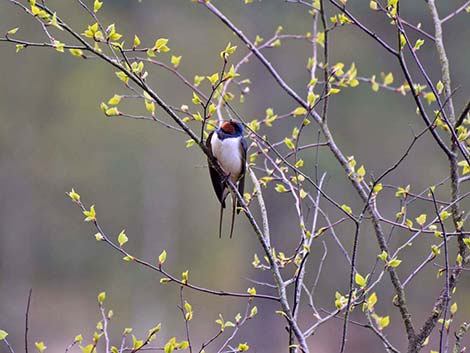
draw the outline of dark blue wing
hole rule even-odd
[[[208,158],[208,163],[210,175],[213,187],[219,201],[222,205],[223,208],[225,208],[225,204],[224,193],[225,185],[223,177],[222,177],[212,165],[211,161]],[[214,132],[215,131],[211,132],[206,141],[206,146],[208,149],[212,157],[215,158],[212,153],[211,140],[213,136]]]
[[[247,147],[248,149],[247,143],[244,137],[242,135],[241,139],[240,148],[240,152],[242,159],[242,168],[238,184],[238,190],[243,198],[244,192],[245,177],[246,171],[246,163]],[[237,213],[241,212],[239,211],[241,206],[239,202],[237,202]]]

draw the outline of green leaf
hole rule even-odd
[[[314,106],[316,101],[316,100],[320,97],[312,92],[309,92],[307,99],[309,106],[311,109]]]
[[[159,256],[158,261],[159,259],[159,264],[160,266],[163,265],[166,260],[167,256],[167,254],[166,250],[163,250]]]
[[[407,44],[406,39],[404,35],[400,33],[400,50],[404,48],[403,47],[406,45],[406,42]]]
[[[366,280],[362,275],[357,272],[356,271],[355,278],[355,283],[362,288],[364,288],[366,285]]]
[[[413,48],[415,52],[416,51],[419,50],[424,43],[424,40],[422,39],[418,39],[415,44]]]
[[[212,86],[215,86],[219,79],[219,74],[217,73],[212,74],[214,75],[208,76],[207,77],[207,78],[210,82]]]
[[[97,298],[98,298],[98,302],[101,306],[103,304],[106,298],[106,292],[100,292]]]
[[[345,204],[344,203],[341,207],[346,213],[351,214],[352,214],[352,209],[348,206]]]
[[[183,341],[178,344],[178,349],[183,350],[188,348],[189,346],[189,342],[187,341]]]
[[[450,311],[453,316],[457,311],[458,309],[458,306],[456,302],[452,304],[450,308]]]
[[[383,187],[381,183],[377,184],[376,184],[373,189],[373,192],[377,194],[378,193],[383,189]]]
[[[332,88],[328,91],[328,95],[332,95],[337,94],[341,91],[339,88]]]
[[[125,230],[123,230],[119,233],[118,238],[118,242],[121,248],[125,243],[129,242],[128,241],[128,238],[126,234],[125,235]]]
[[[57,16],[55,12],[54,11],[50,24],[56,28],[63,31],[63,29],[59,24],[57,20]]]
[[[309,112],[303,107],[299,107],[297,108],[291,113],[295,116],[305,115]]]
[[[16,34],[19,29],[17,26],[16,28],[10,29],[7,33],[7,35],[12,35]]]
[[[133,345],[133,350],[136,351],[143,346],[143,340],[138,340],[135,335],[132,335]]]
[[[296,169],[297,168],[301,168],[304,164],[304,163],[303,159],[299,159],[295,164]]]
[[[369,5],[370,9],[375,10],[379,9],[378,8],[378,6],[376,2],[374,1],[370,1]]]
[[[115,94],[114,96],[109,99],[108,104],[111,105],[115,105],[119,104],[122,98],[122,96]]]
[[[230,69],[229,70],[224,76],[223,81],[234,78],[240,76],[238,75],[240,74],[236,73],[234,65],[231,65]]]
[[[195,143],[196,142],[192,139],[190,139],[186,141],[186,148],[188,148],[192,147]]]
[[[117,74],[116,75],[119,79],[127,84],[129,80],[129,78],[124,72],[120,71],[115,73]]]
[[[384,85],[389,85],[393,83],[394,79],[392,72],[388,73],[384,78]]]
[[[290,149],[293,150],[295,149],[295,145],[291,138],[286,137],[284,140],[285,145]]]
[[[195,104],[201,104],[202,102],[198,95],[194,92],[193,91],[193,95],[192,102]]]
[[[168,39],[164,38],[159,38],[155,43],[154,47],[153,48],[152,47],[153,51],[162,52],[166,52],[170,51],[169,47],[166,44],[168,43]]]
[[[18,53],[25,48],[25,45],[21,44],[17,44],[16,47],[16,53]]]
[[[5,331],[0,329],[0,340],[4,340],[8,335],[9,334]]]
[[[429,92],[425,94],[424,93],[424,98],[425,98],[428,104],[430,104],[435,101],[436,101],[436,98],[433,92]]]
[[[80,195],[78,193],[77,194],[73,188],[72,189],[72,190],[66,194],[73,200],[73,201],[78,203],[80,200]]]
[[[152,328],[148,331],[148,338],[149,340],[153,339],[155,334],[159,332],[161,330],[161,326],[162,326],[160,322],[158,325]]]
[[[362,164],[357,171],[357,180],[358,182],[362,182],[366,173],[365,167]]]
[[[87,210],[83,211],[83,213],[86,217],[87,216],[84,221],[86,222],[95,221],[96,219],[96,214],[95,207],[93,204],[88,212]]]
[[[384,317],[380,317],[377,319],[377,323],[379,327],[380,331],[381,330],[385,328],[389,325],[390,321],[389,315]]]
[[[436,256],[440,254],[440,250],[439,247],[434,244],[431,247],[432,252],[434,256]]]
[[[55,40],[53,42],[53,46],[56,50],[57,51],[63,53],[64,51],[64,47],[65,47],[64,43],[59,42],[61,41]]]
[[[45,346],[44,342],[40,341],[41,342],[35,342],[35,346],[37,350],[39,353],[43,353],[46,350],[47,346]]]
[[[164,352],[167,353],[172,353],[176,347],[177,345],[175,336],[168,341],[164,347]]]
[[[122,35],[116,32],[115,28],[115,24],[112,24],[108,26],[107,31],[108,34],[107,39],[110,41],[114,42],[118,40],[122,37]]]
[[[171,63],[173,66],[173,67],[177,68],[179,65],[181,61],[182,57],[183,56],[172,56],[171,59]]]
[[[232,46],[230,42],[229,42],[226,47],[223,51],[221,51],[220,55],[222,59],[226,60],[230,55],[234,53],[237,47],[238,46]]]
[[[141,41],[139,37],[136,35],[134,35],[133,46],[133,48],[136,48],[141,45]]]
[[[95,13],[98,12],[101,7],[102,7],[103,3],[103,2],[98,1],[100,0],[95,0],[94,3],[94,11]]]
[[[182,281],[185,285],[188,281],[189,275],[189,271],[187,270],[183,272],[182,275]]]
[[[196,87],[200,85],[200,83],[206,78],[203,76],[195,75],[194,80],[194,84]]]
[[[147,111],[153,115],[155,112],[155,103],[152,101],[146,99],[145,102],[145,106]]]
[[[244,352],[249,350],[249,345],[246,343],[240,343],[237,348],[238,352]]]
[[[80,348],[82,352],[83,353],[90,353],[95,352],[95,346],[92,344],[88,344],[90,345],[84,346],[86,347],[80,346]]]
[[[401,264],[402,260],[401,260],[394,258],[388,262],[388,264],[390,267],[394,267],[394,268],[399,266]]]
[[[442,220],[444,221],[445,220],[451,216],[451,213],[447,211],[442,211],[440,214],[441,221]]]
[[[277,184],[275,188],[276,191],[280,193],[286,192],[287,190],[284,185],[281,184]]]
[[[257,314],[258,310],[256,306],[255,306],[251,309],[250,313],[249,318],[251,318],[255,316]]]
[[[470,249],[470,238],[464,238],[463,240],[465,245]]]
[[[185,319],[188,321],[192,320],[193,316],[193,312],[191,304],[189,302],[185,301],[184,305],[185,315]]]
[[[117,107],[113,107],[108,109],[107,109],[105,113],[105,115],[110,116],[116,116],[120,115],[120,113]]]
[[[426,214],[421,214],[420,216],[415,219],[417,223],[418,223],[420,227],[423,227],[426,222],[427,216]]]
[[[386,251],[384,249],[381,254],[378,255],[378,259],[379,257],[382,261],[386,262],[388,257],[388,255]]]
[[[375,292],[373,292],[367,299],[367,307],[369,311],[373,311],[374,307],[377,302],[377,296]]]
[[[371,87],[374,92],[377,92],[379,90],[379,86],[375,79],[375,75],[373,75],[371,79]]]
[[[395,194],[396,197],[403,197],[405,199],[407,196],[410,190],[410,185],[407,185],[406,188],[400,187],[398,187],[398,189],[396,193]]]
[[[69,52],[74,56],[83,58],[85,57],[82,50],[80,49],[73,48],[69,49]]]

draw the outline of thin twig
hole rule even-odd
[[[25,353],[28,353],[28,341],[29,321],[29,317],[30,307],[32,295],[32,288],[30,288],[28,296],[28,298],[25,316],[25,332],[24,339],[25,349]]]

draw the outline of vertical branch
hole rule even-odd
[[[436,48],[438,53],[441,66],[442,78],[445,93],[448,99],[448,103],[449,119],[452,125],[448,127],[453,130],[456,123],[455,111],[453,104],[450,73],[449,63],[443,41],[442,25],[442,21],[440,20],[434,0],[427,0],[435,30],[435,38]],[[459,182],[456,157],[450,159],[451,187],[451,199],[453,203],[459,197]],[[457,229],[461,228],[458,224],[461,220],[461,216],[459,208],[459,205],[456,201],[451,208],[454,225]],[[458,237],[460,255],[465,259],[466,247],[463,241],[463,236]],[[451,146],[452,152],[456,153],[460,141],[453,139]],[[466,158],[466,154],[462,151],[463,156]]]
[[[444,339],[444,335],[446,331],[446,321],[448,309],[450,298],[450,293],[449,270],[449,263],[447,238],[447,234],[441,217],[439,211],[437,203],[435,198],[434,191],[430,189],[431,194],[436,214],[438,221],[440,225],[444,240],[444,246],[445,268],[445,278],[444,301],[444,307],[443,320],[440,333],[440,347],[439,352],[442,353],[443,351]]]
[[[435,31],[435,38],[436,48],[438,53],[441,66],[442,76],[442,82],[444,85],[444,89],[446,96],[449,100],[448,104],[449,118],[452,124],[455,125],[455,112],[452,98],[450,98],[452,94],[450,72],[449,63],[447,55],[445,49],[443,41],[442,26],[442,22],[439,17],[435,3],[435,0],[426,0],[428,4],[431,14],[434,25]]]
[[[340,353],[344,352],[346,345],[347,335],[347,331],[348,319],[351,306],[354,289],[354,279],[356,270],[355,267],[356,260],[360,229],[361,221],[357,221],[355,225],[355,233],[353,243],[353,247],[351,261],[350,277],[349,288],[349,293],[348,300],[345,312],[343,326],[342,337],[341,342]]]
[[[190,316],[193,313],[188,313],[186,310],[184,296],[183,294],[184,286],[180,286],[180,309],[182,313],[185,324],[186,339],[187,339],[189,346],[188,345],[189,351],[191,353],[192,353],[192,348],[190,334],[189,326]]]
[[[327,94],[330,90],[330,85],[328,77],[329,76],[328,72],[329,62],[328,64],[329,56],[328,37],[329,35],[327,29],[326,11],[325,9],[324,0],[320,0],[321,9],[320,9],[322,24],[324,35],[324,49],[323,54],[324,58],[323,69],[323,73],[325,84],[325,91]],[[323,102],[322,115],[321,114],[322,121],[327,121],[328,108],[329,96],[330,95],[326,94]]]
[[[270,234],[269,223],[266,206],[264,200],[262,193],[261,185],[260,185],[259,181],[251,168],[249,168],[250,176],[252,181],[255,186],[256,191],[256,195],[260,209],[261,217],[262,217],[263,231],[263,235],[268,245],[270,246]]]
[[[29,314],[31,301],[32,295],[32,288],[30,288],[28,298],[25,316],[25,334],[24,339],[25,349],[25,353],[28,353],[28,341],[29,321]]]
[[[105,341],[105,353],[110,353],[110,341],[108,331],[108,321],[109,319],[107,315],[106,314],[105,309],[102,303],[101,302],[99,303],[99,307],[102,317],[103,327],[102,331],[103,330]]]

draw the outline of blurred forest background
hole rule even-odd
[[[163,337],[183,336],[184,328],[178,307],[178,286],[160,284],[157,274],[122,260],[120,255],[93,239],[94,230],[65,193],[74,187],[87,205],[94,203],[103,226],[112,235],[126,228],[131,252],[152,262],[164,248],[168,251],[168,267],[175,275],[189,268],[191,281],[212,288],[245,292],[251,278],[268,281],[271,275],[252,269],[253,252],[262,252],[244,217],[238,217],[233,239],[217,239],[218,205],[210,183],[205,158],[196,148],[185,149],[185,137],[150,122],[103,116],[98,104],[123,90],[112,69],[97,60],[82,60],[50,50],[29,47],[17,55],[12,44],[0,43],[0,327],[10,333],[9,340],[21,352],[28,288],[33,288],[30,330],[31,342],[43,340],[52,352],[63,351],[79,332],[89,341],[99,317],[96,296],[99,291],[107,291],[107,306],[116,312],[110,330],[117,339],[124,327],[134,327],[137,337],[159,322],[163,322]],[[136,33],[148,45],[160,37],[170,38],[171,52],[162,56],[167,63],[171,54],[183,56],[179,71],[190,77],[211,74],[220,68],[219,53],[229,41],[238,45],[236,59],[247,53],[231,32],[203,7],[186,0],[105,1],[100,15],[105,25],[114,22],[129,44]],[[330,127],[340,147],[366,166],[368,171],[377,175],[400,156],[413,136],[409,128],[419,132],[423,127],[410,97],[384,90],[374,93],[368,84],[362,82],[356,90],[347,89],[330,101]],[[246,6],[242,1],[214,1],[250,38],[271,36],[280,24],[286,33],[305,33],[311,30],[311,17],[304,7],[277,0],[256,1]],[[394,60],[360,31],[348,26],[334,31],[330,39],[332,62],[344,61],[346,68],[355,61],[359,77],[393,71],[397,85],[403,82]],[[387,179],[385,184],[410,185],[417,192],[447,176],[448,164],[429,136],[424,137],[402,168]],[[252,60],[241,73],[252,80],[251,92],[237,109],[246,120],[263,117],[268,106],[281,115],[297,107],[278,87],[257,60]],[[469,97],[470,15],[463,13],[444,25],[444,36],[449,56],[454,87],[461,87],[454,97],[458,112]],[[239,341],[248,341],[254,352],[286,352],[284,319],[274,314],[276,305],[258,301],[259,316],[242,329]],[[205,339],[216,333],[218,312],[228,319],[244,309],[245,301],[185,292],[196,313],[191,329],[196,338]],[[278,48],[268,50],[268,57],[294,88],[304,93],[309,77],[304,66],[312,48],[304,42],[285,42]],[[296,245],[289,238],[296,226],[296,217],[291,217],[291,200],[271,190],[266,193],[275,247],[289,251]],[[332,244],[317,293],[322,308],[333,309],[335,290],[347,291],[349,268]],[[418,323],[429,312],[443,280],[437,280],[431,265],[406,294]],[[354,208],[359,203],[354,191],[327,150],[320,152],[320,168],[328,173],[327,191]],[[43,40],[37,23],[7,2],[0,0],[0,33],[19,26],[18,38]],[[174,105],[191,104],[192,93],[163,71],[153,70],[150,83],[161,96]],[[352,12],[394,44],[396,33],[385,16],[371,12],[366,0],[349,2]],[[74,0],[48,0],[49,6],[80,32],[92,21]],[[322,327],[314,339],[314,352],[337,351],[341,321],[335,320]],[[424,29],[434,33],[425,1],[401,1],[401,15],[411,23],[421,22]],[[384,349],[371,332],[352,326],[347,350],[359,353],[367,344],[371,352]],[[390,338],[400,337],[404,330],[392,303],[388,278],[377,292],[384,301],[382,310],[391,315]],[[366,271],[379,251],[372,233],[365,230],[362,236],[358,268]],[[428,253],[433,239],[407,250],[400,272],[404,275]],[[418,53],[437,83],[441,74],[433,43],[427,41]],[[468,300],[470,278],[465,275],[455,297],[459,304],[457,322],[470,319]],[[384,213],[395,214],[400,204],[390,190],[379,204]],[[438,1],[441,17],[460,6],[464,1]],[[339,235],[349,250],[353,235],[338,228]],[[321,256],[321,243],[316,241],[313,256]],[[315,274],[318,259],[314,259],[308,270]],[[278,129],[292,130],[292,126],[278,125]],[[306,160],[313,166],[313,151]],[[407,234],[397,232],[397,239]]]

